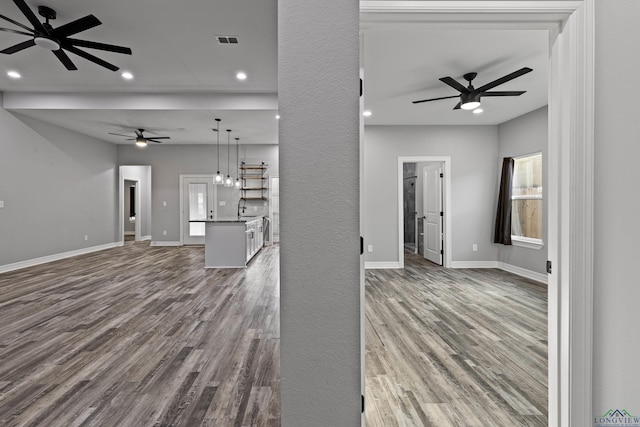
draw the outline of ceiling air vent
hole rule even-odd
[[[228,45],[238,44],[238,37],[236,36],[226,36],[219,35],[215,36],[218,41],[219,44],[223,44]]]

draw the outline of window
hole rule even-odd
[[[514,166],[512,186],[512,222],[511,229],[512,239],[516,242],[528,243],[539,248],[543,243],[542,227],[543,207],[542,157],[541,153],[514,158]]]

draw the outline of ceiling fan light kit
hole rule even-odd
[[[170,139],[170,137],[162,137],[164,136],[156,137],[145,137],[143,134],[146,129],[138,129],[134,131],[135,137],[129,139],[129,135],[125,135],[116,133],[108,133],[111,135],[121,136],[128,137],[127,140],[135,141],[136,146],[143,148],[147,146],[149,141],[157,143],[162,143],[161,139]]]
[[[478,74],[474,72],[464,74],[463,77],[468,83],[466,87],[451,77],[443,77],[438,79],[461,93],[458,95],[449,96],[413,101],[414,104],[439,100],[448,99],[459,98],[459,102],[454,108],[454,110],[460,109],[467,110],[474,110],[481,106],[481,98],[484,96],[491,97],[520,96],[527,91],[489,91],[497,86],[533,71],[528,67],[524,67],[520,69],[484,85],[478,88],[474,88],[472,82]]]
[[[58,27],[54,28],[48,21],[56,19],[56,11],[46,6],[38,6],[38,14],[46,20],[42,23],[24,0],[12,0],[33,27],[30,27],[3,15],[0,18],[22,29],[0,28],[0,31],[13,33],[30,37],[30,39],[4,49],[0,53],[11,55],[33,46],[38,46],[50,51],[54,54],[67,70],[78,70],[65,51],[70,52],[103,67],[115,71],[120,68],[78,48],[81,47],[131,55],[133,51],[127,47],[70,38],[75,34],[88,30],[102,24],[94,15],[88,15]]]

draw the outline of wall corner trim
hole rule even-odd
[[[101,245],[85,248],[64,252],[14,263],[4,265],[0,265],[0,273],[3,273],[34,266],[76,256],[113,248],[120,246],[122,246],[122,242],[114,242]]]

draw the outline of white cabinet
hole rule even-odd
[[[224,220],[206,221],[205,246],[205,268],[243,268],[259,251],[263,245],[263,217],[256,217],[255,219],[245,220]]]

